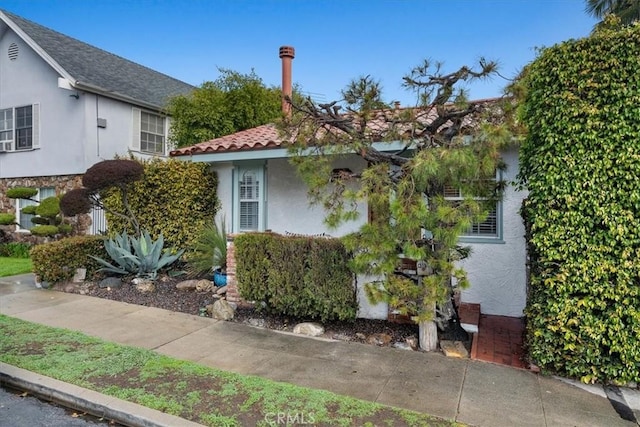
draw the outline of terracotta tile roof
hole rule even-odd
[[[286,142],[282,140],[274,123],[264,125],[200,143],[189,147],[185,147],[171,151],[170,156],[179,156],[242,151],[247,151],[276,148],[281,148],[285,146]],[[383,134],[388,129],[393,117],[403,111],[415,111],[416,121],[426,124],[432,122],[437,116],[435,109],[417,109],[413,107],[406,108],[396,108],[378,111],[375,118],[367,122],[367,127],[375,137]],[[474,104],[495,105],[499,98],[470,101]],[[473,119],[469,117],[464,117],[464,127],[473,126]],[[401,125],[394,130],[402,131],[403,126]],[[407,133],[411,131],[410,126],[406,129]],[[450,124],[446,122],[443,126]]]
[[[255,150],[259,149],[276,148],[281,148],[284,143],[279,136],[278,130],[274,124],[268,124],[242,131],[229,135],[207,141],[191,146],[177,149],[170,152],[170,156],[178,156],[225,152]]]

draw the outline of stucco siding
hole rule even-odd
[[[503,157],[507,165],[507,170],[502,176],[509,184],[505,192],[502,203],[503,236],[502,243],[482,243],[470,244],[472,251],[472,255],[461,263],[468,275],[470,287],[462,292],[462,302],[480,303],[482,313],[488,314],[518,317],[522,316],[526,301],[526,248],[524,236],[524,226],[519,212],[522,201],[526,196],[526,192],[517,191],[513,184],[518,172],[518,154],[516,149],[512,149],[504,153]]]
[[[360,215],[359,220],[346,223],[335,229],[329,229],[324,222],[326,214],[322,206],[310,206],[307,196],[307,187],[287,159],[269,160],[267,171],[267,183],[268,187],[267,204],[267,228],[278,233],[317,234],[325,233],[331,236],[339,237],[355,231],[367,220],[367,206],[364,202],[358,205],[357,209]],[[335,164],[336,169],[348,167],[355,171],[361,170],[364,164],[362,160],[354,156],[349,159],[338,160]]]

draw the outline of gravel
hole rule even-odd
[[[199,292],[193,289],[185,290],[176,289],[176,285],[180,280],[165,277],[156,281],[156,290],[152,292],[139,292],[131,282],[125,281],[121,287],[107,288],[100,288],[97,284],[87,283],[76,285],[57,285],[54,289],[151,307],[155,307],[195,315],[200,315],[202,309],[215,301],[212,292]],[[409,339],[418,339],[418,326],[413,323],[398,323],[385,320],[357,319],[353,321],[330,321],[320,322],[326,330],[323,337],[353,342],[371,343],[378,342],[372,345],[380,345],[379,341],[370,338],[378,333],[388,336],[385,345],[392,345],[396,343],[404,343]],[[259,312],[253,307],[241,305],[236,311],[233,322],[243,323],[275,330],[291,332],[297,323],[315,320],[297,318],[290,316],[270,314]],[[465,336],[458,330],[456,334],[458,339],[464,340]],[[441,334],[443,338],[448,337],[453,331],[447,331]]]

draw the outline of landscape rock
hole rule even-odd
[[[249,326],[260,327],[265,327],[266,325],[266,323],[264,319],[260,318],[251,318],[247,320],[247,324],[251,325]]]
[[[192,280],[187,280],[180,282],[176,285],[176,289],[181,290],[192,290],[196,289],[198,282],[199,281],[194,279]]]
[[[99,288],[118,288],[122,287],[123,283],[120,278],[116,277],[107,277],[99,282],[98,285]]]
[[[358,331],[355,335],[357,339],[359,339],[363,341],[366,340],[366,335],[363,333],[359,332]]]
[[[201,292],[207,292],[211,291],[213,287],[213,283],[211,281],[204,279],[197,281],[196,287],[196,291]]]
[[[332,335],[332,339],[343,341],[351,341],[352,339],[349,335],[340,333],[336,334],[334,334]]]
[[[75,283],[83,283],[86,278],[86,268],[77,268],[72,280]]]
[[[443,340],[439,343],[442,350],[447,357],[462,358],[468,358],[469,354],[463,343],[460,341],[453,341]]]
[[[314,322],[303,322],[295,325],[293,329],[293,333],[302,335],[313,336],[313,337],[322,335],[325,331],[323,326],[321,324]]]
[[[216,301],[212,306],[211,310],[211,314],[214,319],[223,320],[229,320],[234,317],[235,311],[233,307],[225,300],[220,299]]]
[[[156,287],[154,282],[149,280],[135,279],[134,278],[134,282],[137,290],[140,292],[146,293],[155,291]]]
[[[389,345],[392,339],[392,338],[389,334],[383,333],[377,333],[371,335],[367,337],[366,341],[369,345],[370,344],[381,346],[385,346]]]
[[[418,338],[414,336],[413,336],[405,338],[405,342],[411,347],[412,350],[418,350],[419,346]]]
[[[226,294],[227,290],[227,285],[220,287],[216,290],[215,294],[220,295]]]
[[[406,342],[395,342],[392,346],[395,348],[403,350],[408,350],[413,351],[414,349]]]

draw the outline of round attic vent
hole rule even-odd
[[[8,56],[11,61],[16,60],[18,57],[19,49],[17,44],[12,42],[8,49]]]

